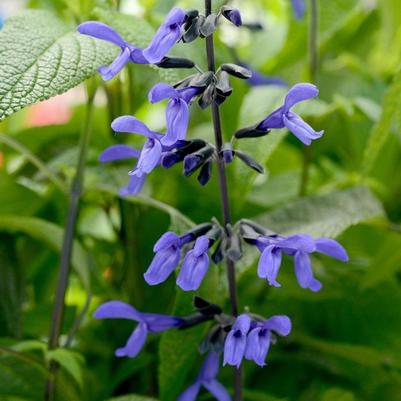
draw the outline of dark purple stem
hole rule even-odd
[[[83,184],[84,172],[89,144],[91,128],[94,94],[89,94],[88,90],[87,114],[80,139],[78,164],[75,176],[71,186],[67,218],[65,227],[62,247],[59,273],[52,315],[50,335],[48,345],[49,350],[56,349],[59,345],[59,339],[61,332],[65,308],[65,297],[68,286],[69,278],[71,267],[71,260],[73,248],[73,243],[75,230]],[[51,401],[55,398],[55,376],[57,372],[58,366],[55,361],[50,361],[49,368],[49,375],[46,382],[44,400]]]
[[[318,39],[318,0],[310,0],[310,10],[309,33],[308,43],[309,63],[309,72],[310,82],[315,83],[316,81],[316,76],[318,69],[318,61],[319,59],[317,37]],[[301,182],[299,194],[301,196],[307,195],[307,187],[309,179],[310,171],[310,165],[312,157],[311,152],[311,146],[304,146],[303,151],[303,164],[301,178]]]
[[[225,226],[231,223],[231,217],[226,172],[224,162],[219,157],[217,162],[221,202],[222,212]],[[238,316],[238,304],[235,271],[235,264],[231,260],[227,259],[227,274],[229,289],[229,294],[232,312],[234,316]],[[211,105],[216,147],[219,154],[223,144],[223,140],[219,107],[217,103],[213,102]],[[211,35],[206,38],[206,47],[209,71],[215,72],[215,65],[214,44],[213,35]],[[239,369],[235,369],[234,378],[234,401],[242,401],[242,372],[240,367]],[[212,0],[205,0],[205,13],[206,17],[212,13]]]

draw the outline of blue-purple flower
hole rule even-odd
[[[154,168],[160,164],[163,148],[161,142],[162,134],[151,130],[143,123],[139,120],[132,116],[122,116],[115,119],[112,123],[111,127],[116,132],[135,133],[140,134],[148,138],[143,148],[140,153],[136,167],[129,174],[131,178],[130,184],[123,190],[124,194],[135,194],[139,192],[142,187],[146,177]],[[107,151],[112,154],[114,150],[109,148]]]
[[[315,85],[308,83],[301,83],[293,86],[286,95],[284,105],[274,111],[265,119],[256,126],[257,130],[266,131],[273,129],[286,128],[291,132],[302,142],[306,145],[310,145],[312,141],[319,138],[323,135],[324,131],[317,132],[298,115],[290,110],[295,104],[316,97],[319,92]]]
[[[219,362],[220,358],[218,354],[212,351],[208,354],[194,383],[190,386],[178,397],[177,401],[195,401],[202,386],[208,390],[218,401],[231,401],[231,398],[228,392],[223,385],[216,380],[219,369]]]
[[[145,281],[150,285],[156,285],[165,281],[172,273],[179,263],[181,255],[181,247],[185,244],[185,239],[178,236],[172,232],[166,232],[156,243],[153,249],[156,254],[146,272],[144,275]]]
[[[167,53],[179,40],[182,34],[182,26],[184,23],[186,15],[182,9],[175,7],[170,11],[162,25],[159,28],[148,47],[142,51],[144,56],[150,63],[156,63],[162,60]]]
[[[265,320],[260,318],[252,319],[248,314],[241,314],[236,320],[225,340],[224,349],[224,365],[227,364],[234,366],[239,367],[244,357],[248,360],[252,360],[263,368],[270,345],[274,339],[272,331],[281,336],[287,336],[291,330],[291,321],[287,316],[281,315],[277,315]]]
[[[160,62],[166,55],[171,48],[181,38],[181,26],[183,25],[185,17],[185,12],[179,8],[173,8],[167,16],[165,21],[159,28],[148,47],[144,49],[139,48],[127,42],[111,27],[103,23],[96,21],[90,21],[80,24],[77,29],[82,34],[87,35],[113,43],[121,48],[121,52],[111,65],[107,66],[102,66],[98,69],[104,80],[109,80],[119,73],[128,62],[132,62],[138,64],[152,64]]]
[[[256,245],[262,253],[258,265],[258,276],[267,280],[269,284],[276,287],[280,287],[277,278],[281,264],[283,253],[294,257],[294,265],[296,278],[300,286],[316,292],[320,290],[322,286],[321,282],[314,277],[311,263],[310,254],[315,252],[322,253],[344,262],[348,261],[348,256],[346,250],[335,240],[328,238],[319,238],[315,240],[308,234],[297,234],[286,237],[278,236],[261,236],[256,241]]]
[[[189,120],[189,104],[195,95],[199,94],[200,88],[188,87],[181,89],[176,89],[168,84],[160,83],[153,86],[148,95],[150,103],[155,103],[165,99],[170,99],[167,106],[166,111],[167,132],[161,141],[163,145],[170,146],[177,142],[179,140],[184,140],[186,136]]]
[[[299,19],[303,18],[303,17],[305,13],[305,0],[291,0],[294,13],[296,18]]]
[[[248,360],[252,360],[261,367],[265,366],[265,361],[271,344],[273,340],[272,332],[274,332],[281,336],[288,336],[291,330],[291,321],[287,316],[281,315],[276,315],[262,322],[255,323],[255,327],[252,328],[248,334],[245,353],[244,357]]]
[[[172,232],[166,232],[158,241],[153,248],[156,254],[144,275],[145,281],[150,285],[156,285],[166,281],[178,265],[181,257],[181,248],[185,245],[195,240],[193,234],[185,234],[180,237],[176,234]],[[194,246],[186,255],[183,261],[182,267],[177,279],[177,283],[183,290],[188,291],[198,289],[208,269],[209,263],[209,258],[207,254],[210,245],[210,241],[206,235],[199,235],[196,240]]]
[[[118,357],[134,357],[140,352],[144,345],[149,332],[154,333],[161,332],[173,328],[178,328],[183,322],[183,320],[179,318],[171,316],[158,314],[144,313],[138,311],[130,305],[120,301],[110,301],[101,305],[94,313],[94,317],[98,319],[123,319],[132,320],[139,323],[129,338],[125,346],[116,350],[114,354]]]
[[[210,241],[204,234],[203,236],[198,237],[192,250],[187,253],[185,257],[179,274],[177,278],[177,285],[185,291],[197,290],[200,286],[207,272],[209,264],[209,258],[207,253],[210,245]]]
[[[124,160],[133,158],[137,159],[140,158],[141,152],[138,150],[130,146],[122,144],[117,144],[109,147],[104,150],[99,157],[99,161],[103,163],[111,162],[120,160]],[[128,185],[120,189],[120,195],[125,196],[132,194],[136,194],[140,192],[145,182],[146,174],[142,174],[140,177],[133,175],[130,178]]]
[[[247,336],[249,331],[251,327],[251,318],[247,314],[243,314],[238,316],[235,322],[230,331],[227,335],[224,346],[224,365],[228,364],[234,366],[239,367],[245,354],[247,341]]]

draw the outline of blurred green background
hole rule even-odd
[[[47,101],[26,108],[7,117],[0,126],[0,401],[42,400],[48,362],[52,357],[60,363],[57,400],[101,401],[129,394],[120,401],[172,401],[195,377],[202,360],[196,349],[204,333],[203,328],[154,336],[136,359],[116,359],[112,352],[126,341],[134,325],[128,321],[94,321],[92,311],[102,302],[114,298],[133,303],[139,310],[160,313],[190,313],[192,295],[177,292],[173,278],[159,287],[147,287],[142,276],[152,257],[153,243],[168,229],[184,232],[193,222],[200,223],[220,214],[216,174],[206,188],[199,187],[195,177],[183,178],[180,166],[153,172],[140,197],[119,198],[118,188],[125,185],[130,164],[100,165],[96,158],[104,148],[115,143],[142,144],[134,135],[114,135],[109,128],[111,119],[123,114],[133,114],[155,129],[164,129],[164,104],[149,105],[146,92],[158,81],[174,82],[184,74],[130,64],[120,76],[105,84],[97,77]],[[306,197],[299,196],[304,159],[302,144],[284,131],[238,144],[266,167],[266,175],[258,176],[235,162],[229,166],[230,193],[235,219],[252,218],[281,233],[306,232],[316,236],[336,236],[350,253],[350,263],[343,264],[322,256],[314,259],[314,270],[325,287],[317,294],[299,288],[294,280],[291,263],[286,259],[280,274],[281,289],[272,288],[256,276],[256,253],[246,247],[247,256],[238,267],[240,305],[262,315],[287,314],[293,319],[293,333],[270,350],[268,365],[263,369],[245,362],[245,401],[401,401],[401,71],[401,6],[399,0],[320,0],[318,40],[319,60],[316,82],[320,90],[319,99],[299,106],[298,111],[316,130],[325,129],[325,137],[312,143]],[[241,59],[263,74],[283,78],[289,85],[310,80],[308,48],[309,9],[303,19],[295,20],[289,0],[231,1],[240,9],[246,22],[262,22],[265,29],[256,33],[222,23],[216,43],[218,62],[233,62],[233,46]],[[175,4],[187,8],[202,8],[202,1],[138,0],[34,0],[26,2],[0,0],[0,14],[4,20],[27,7],[50,11],[73,32],[77,23],[93,18],[111,24],[136,44],[145,45],[169,9]],[[61,345],[68,339],[71,347],[48,352],[45,344],[48,338],[70,187],[77,163],[79,139],[86,116],[85,91],[97,88],[83,196],[80,206]],[[227,141],[236,129],[259,121],[280,104],[287,89],[275,86],[252,88],[243,82],[234,81],[234,92],[222,108],[223,126]],[[223,266],[212,266],[200,293],[215,302],[226,303],[226,287]],[[193,106],[189,136],[213,139],[209,113]],[[173,54],[194,58],[201,67],[206,68],[203,40],[175,47]],[[222,369],[221,381],[231,389],[231,369]],[[199,399],[212,400],[206,393]]]

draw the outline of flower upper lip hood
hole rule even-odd
[[[297,114],[291,111],[291,108],[298,103],[311,99],[317,96],[319,92],[317,87],[315,85],[308,83],[301,83],[293,86],[288,92],[285,98],[284,105],[274,111],[256,126],[256,128],[263,131],[267,131],[271,129],[278,129],[286,127],[290,131],[302,142],[306,145],[310,145],[312,141],[319,138],[323,135],[324,131],[317,132],[309,125]]]
[[[302,288],[307,288],[313,291],[319,291],[322,285],[313,275],[310,257],[309,255],[315,252],[322,253],[344,262],[348,261],[348,255],[344,248],[336,241],[332,239],[323,237],[315,240],[308,234],[297,234],[286,237],[278,236],[260,236],[255,244],[262,253],[258,265],[258,276],[267,280],[269,284],[276,287],[281,287],[277,281],[277,277],[281,265],[282,253],[289,255],[294,257],[294,264],[296,276],[299,283]]]
[[[169,51],[178,41],[182,36],[181,28],[185,19],[185,12],[179,8],[173,8],[159,28],[148,46],[144,49],[139,48],[125,41],[118,32],[111,27],[99,21],[88,21],[79,25],[77,29],[80,33],[115,44],[121,48],[121,52],[111,65],[99,67],[99,70],[104,80],[109,80],[119,73],[124,66],[130,61],[137,64],[154,64],[160,62],[166,56]]]

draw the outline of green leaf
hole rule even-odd
[[[54,360],[72,376],[82,389],[83,387],[83,372],[82,367],[83,359],[81,355],[73,351],[67,349],[59,348],[60,349],[49,350],[47,353],[47,360]]]
[[[379,200],[365,187],[355,187],[346,190],[328,194],[306,197],[290,203],[271,212],[256,217],[256,220],[263,225],[281,234],[306,233],[317,237],[321,236],[336,237],[351,226],[371,219],[384,217],[384,210]]]
[[[171,401],[176,399],[179,394],[183,391],[185,382],[190,369],[196,358],[198,346],[202,340],[205,328],[202,324],[189,329],[180,331],[172,330],[163,333],[160,343],[159,350],[160,359],[159,368],[159,377],[160,397],[162,401]],[[192,303],[192,294],[180,292],[178,293],[174,310],[173,315],[182,316],[193,312]]]
[[[355,401],[355,397],[353,393],[341,389],[335,388],[333,388],[328,390],[324,393],[322,398],[321,401]]]
[[[117,54],[117,49],[109,43],[76,33],[68,26],[51,13],[37,10],[27,10],[14,17],[9,18],[0,32],[0,121],[24,107],[31,104],[44,100],[73,88],[96,73],[98,67],[111,62]]]
[[[271,112],[282,104],[286,91],[285,89],[276,87],[259,87],[251,89],[245,97],[241,109],[239,127],[242,128],[253,125],[263,120]],[[236,147],[243,152],[248,153],[261,164],[264,165],[285,136],[283,130],[276,130],[265,137],[244,139],[238,141]],[[235,182],[242,182],[240,197],[243,198],[244,185],[248,191],[257,176],[256,173],[237,159],[235,162]]]
[[[131,394],[133,395],[127,395],[110,399],[106,401],[157,401],[156,399],[147,397],[146,396]]]
[[[25,356],[24,354],[17,353],[14,355],[6,355],[1,348],[0,351],[0,397],[13,397],[28,398],[29,400],[36,401],[43,399],[43,394],[44,388],[43,384],[45,380],[46,372],[44,365],[37,361]]]
[[[391,366],[395,363],[390,356],[378,350],[368,346],[335,342],[315,338],[304,335],[297,335],[296,339],[300,341],[302,345],[312,349],[315,352],[322,353],[350,361],[365,367],[381,369],[385,366]]]
[[[244,392],[244,396],[247,401],[286,401],[286,399],[281,398],[277,398],[263,392],[245,389],[244,388],[243,394]]]
[[[62,245],[64,231],[63,228],[53,223],[34,217],[26,217],[11,215],[2,215],[0,219],[0,231],[11,232],[21,232],[38,240],[44,242],[60,253]],[[74,248],[72,258],[72,264],[81,280],[86,290],[90,291],[90,276],[87,263],[88,257],[85,251],[78,241],[74,241]]]
[[[1,197],[0,210],[0,214],[6,214],[29,215],[36,211],[39,208],[41,200],[39,196],[34,192],[19,184],[10,176],[0,171],[0,191]]]
[[[395,76],[392,83],[387,90],[383,103],[381,116],[377,123],[374,125],[370,134],[368,142],[365,149],[362,167],[362,169],[365,174],[369,174],[372,169],[377,158],[390,135],[392,130],[395,117],[397,117],[397,125],[401,124],[400,123],[401,93],[401,70]]]
[[[371,288],[383,281],[389,279],[399,271],[401,263],[401,252],[395,250],[401,249],[401,237],[399,233],[391,233],[383,232],[382,235],[383,241],[377,244],[377,250],[374,254],[370,263],[369,264],[369,268],[361,279],[360,286],[363,289]],[[380,268],[376,267],[380,266]]]
[[[319,19],[320,17],[319,26],[319,42],[326,42],[330,39],[333,38],[336,33],[344,27],[348,21],[352,17],[359,5],[357,0],[331,0],[330,2],[319,7]]]
[[[21,317],[22,307],[24,300],[24,296],[25,270],[17,258],[17,251],[15,243],[15,238],[8,234],[0,233],[0,259],[1,263],[0,274],[0,330],[4,336],[6,335],[17,338],[21,337],[22,333],[22,321]]]

